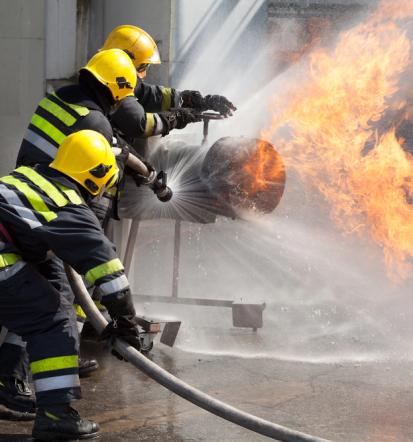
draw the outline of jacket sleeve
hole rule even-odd
[[[135,314],[129,288],[129,283],[124,271],[123,265],[116,253],[114,245],[104,234],[95,215],[84,203],[80,205],[68,205],[60,209],[57,218],[39,228],[42,239],[55,254],[66,263],[70,265],[80,274],[85,277],[88,283],[97,287],[103,304],[111,307],[115,304],[118,315],[126,315],[131,316]],[[108,312],[113,316],[110,307]]]
[[[110,122],[103,113],[95,110],[90,110],[89,114],[82,118],[77,121],[73,127],[73,133],[85,129],[94,130],[100,133],[107,139],[109,143],[112,143],[113,133],[112,127]]]
[[[157,113],[148,113],[135,97],[127,97],[120,101],[115,111],[111,115],[110,119],[113,126],[122,133],[126,140],[131,140],[137,138],[146,138],[155,135],[163,134],[163,124],[161,119]]]
[[[139,81],[135,89],[135,96],[144,108],[146,112],[157,112],[166,111],[172,108],[177,108],[181,106],[181,101],[180,92],[173,88],[156,85],[152,85]]]

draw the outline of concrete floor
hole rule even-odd
[[[407,442],[413,440],[413,363],[398,363],[314,364],[296,363],[265,359],[244,359],[231,357],[200,356],[165,347],[160,344],[153,350],[151,358],[157,363],[190,384],[238,408],[284,426],[338,442]],[[100,348],[96,353],[103,369],[82,382],[84,399],[75,405],[81,414],[99,422],[102,427],[102,433],[99,440],[108,442],[161,441],[179,442],[184,441],[210,441],[244,442],[270,440],[211,415],[169,392],[126,363],[117,360]],[[31,423],[0,421],[0,441],[30,442]],[[91,348],[89,343],[83,354],[90,353]]]

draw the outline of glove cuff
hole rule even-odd
[[[132,299],[132,297],[129,289],[119,293],[116,297],[112,297],[109,299],[102,298],[101,302],[107,309],[111,318],[115,319],[123,316],[129,318],[134,318],[136,315],[136,313]]]

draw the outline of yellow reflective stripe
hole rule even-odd
[[[71,126],[78,120],[60,106],[52,101],[45,97],[40,101],[39,106],[47,111],[58,119],[66,125]]]
[[[94,300],[95,305],[98,309],[100,311],[106,311],[106,307],[98,300]]]
[[[77,317],[82,318],[86,318],[86,315],[84,311],[81,306],[77,304],[73,304],[74,309]]]
[[[49,210],[49,209],[39,194],[29,187],[29,185],[11,176],[7,176],[0,178],[0,181],[13,186],[17,188],[21,192],[25,195],[32,207],[44,217],[48,222],[53,220],[53,219],[57,218],[57,214]]]
[[[110,261],[99,265],[91,269],[86,273],[85,277],[88,282],[92,284],[97,280],[105,276],[111,275],[113,273],[124,270],[124,268],[121,262],[118,258],[116,258]]]
[[[47,411],[44,412],[45,416],[54,421],[60,421],[61,419],[53,414]]]
[[[52,95],[69,107],[72,109],[81,116],[85,116],[89,114],[90,110],[86,107],[80,105],[69,103],[63,100],[54,93],[52,93]]]
[[[147,120],[146,123],[144,135],[148,137],[152,136],[154,131],[155,123],[155,119],[153,113],[146,113]]]
[[[171,108],[172,96],[172,89],[170,88],[165,87],[161,87],[162,95],[162,111],[168,110]]]
[[[62,207],[68,204],[68,200],[64,197],[54,185],[43,177],[33,169],[23,166],[16,169],[15,171],[25,176],[42,190],[54,201],[57,206]]]
[[[79,205],[85,203],[75,190],[69,188],[60,183],[56,183],[56,185],[67,197],[72,204]]]
[[[0,254],[0,268],[4,268],[8,266],[12,265],[21,260],[21,258],[19,255],[12,253],[7,253],[3,254]]]
[[[31,370],[33,375],[41,373],[50,371],[66,369],[71,368],[78,368],[78,355],[71,355],[69,356],[63,356],[57,357],[47,358],[30,363]]]
[[[66,137],[62,132],[42,117],[36,114],[34,114],[31,119],[31,123],[50,137],[59,145],[63,142]]]

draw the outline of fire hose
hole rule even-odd
[[[114,339],[113,348],[123,357],[148,376],[174,393],[203,409],[224,419],[257,433],[282,442],[331,442],[327,440],[316,437],[281,426],[237,409],[208,395],[177,378],[148,359],[138,351],[120,339]],[[66,272],[73,290],[77,297],[78,301],[95,329],[100,335],[108,323],[96,307],[84,285],[82,278],[70,267],[66,265]]]

